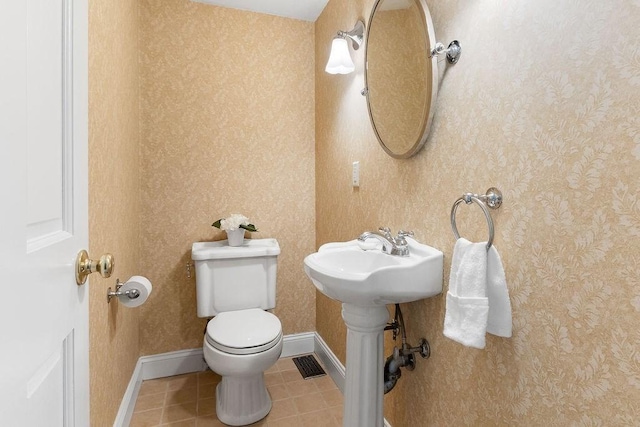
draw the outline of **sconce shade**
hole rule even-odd
[[[348,46],[348,42],[345,38],[337,37],[333,39],[333,40],[329,59],[325,69],[326,72],[332,74],[347,74],[352,72],[356,69],[351,58]]]

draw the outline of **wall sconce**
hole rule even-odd
[[[342,31],[338,31],[337,36],[333,39],[330,56],[327,64],[325,68],[325,72],[332,74],[347,74],[352,72],[356,69],[351,58],[348,46],[348,39],[352,40],[352,46],[354,50],[358,50],[363,41],[365,26],[362,20],[358,20],[353,29],[347,32]]]

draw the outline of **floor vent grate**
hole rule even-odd
[[[313,355],[305,355],[307,356],[294,357],[293,361],[296,366],[304,379],[306,379],[327,375],[323,369],[317,361]]]

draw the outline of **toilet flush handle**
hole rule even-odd
[[[115,266],[115,261],[113,255],[108,253],[104,254],[97,260],[90,259],[86,250],[81,250],[78,254],[76,260],[76,281],[78,285],[82,285],[86,282],[86,278],[90,273],[99,272],[102,277],[106,278],[110,277]]]

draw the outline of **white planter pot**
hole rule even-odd
[[[239,228],[235,230],[226,230],[228,241],[229,246],[240,246],[244,243],[244,238],[245,230],[241,228]]]

